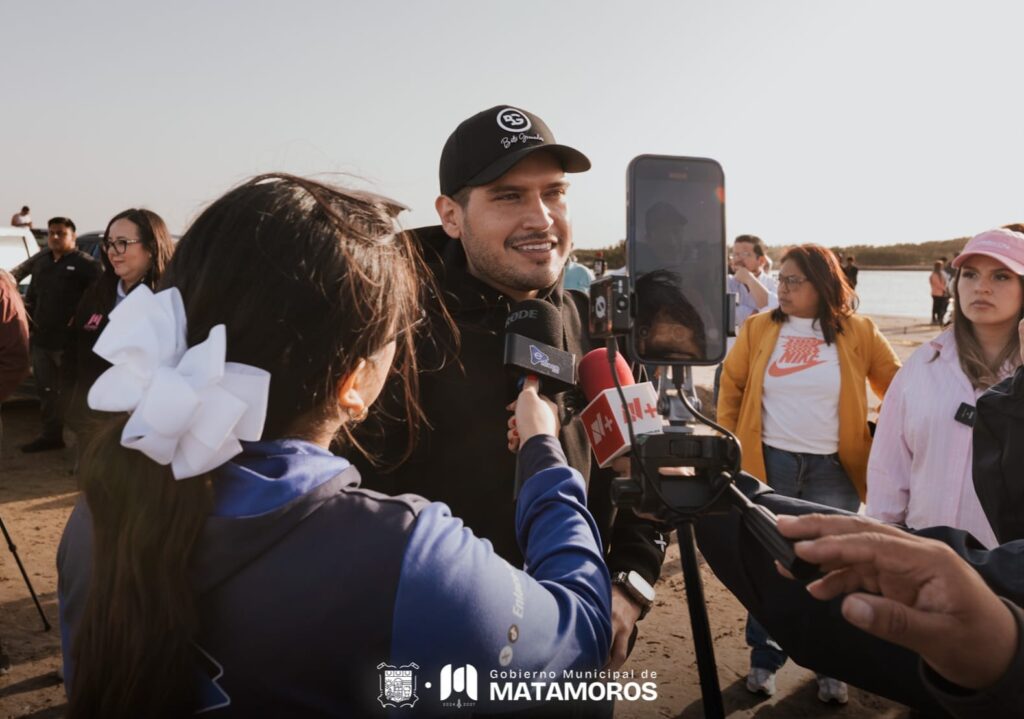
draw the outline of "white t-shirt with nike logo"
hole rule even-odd
[[[784,323],[764,376],[762,400],[762,444],[793,452],[827,455],[837,453],[839,427],[838,410],[840,383],[839,361],[835,343],[826,346],[823,334],[814,319],[790,317]]]

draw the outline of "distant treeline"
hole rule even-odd
[[[885,246],[859,245],[840,248],[832,248],[834,252],[844,257],[853,255],[858,267],[917,267],[930,269],[935,261],[944,257],[948,260],[961,251],[969,239],[968,236],[949,240],[934,241],[917,244],[907,243]],[[784,250],[780,249],[777,255],[781,256]]]
[[[885,246],[859,245],[844,247],[832,247],[833,251],[844,256],[853,255],[859,267],[910,267],[931,268],[935,260],[945,257],[949,259],[962,250],[969,237],[927,242],[918,244],[906,243]],[[599,249],[578,249],[574,253],[579,261],[591,267],[597,254],[601,252],[609,268],[616,268],[625,265],[625,239],[614,245]],[[788,246],[767,247],[768,254],[776,265]],[[1003,226],[1018,232],[1024,232],[1024,223],[1018,223]]]
[[[626,261],[625,256],[625,241],[624,239],[609,247],[597,249],[580,249],[574,250],[574,254],[579,262],[593,268],[594,261],[599,253],[602,253],[608,268],[613,269],[624,266]]]

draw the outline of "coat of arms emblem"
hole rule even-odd
[[[397,667],[383,662],[378,665],[380,693],[377,699],[383,707],[413,707],[419,698],[416,694],[416,671],[420,669],[416,663],[412,662]]]

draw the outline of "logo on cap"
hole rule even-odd
[[[497,122],[498,126],[504,130],[515,133],[525,131],[530,129],[532,124],[528,117],[522,112],[514,108],[505,108],[498,113]]]

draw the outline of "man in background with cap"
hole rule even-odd
[[[566,173],[588,171],[591,162],[577,150],[557,143],[545,123],[527,110],[497,105],[462,122],[445,143],[440,164],[440,195],[434,203],[442,225],[415,231],[444,296],[443,301],[459,329],[458,340],[446,329],[439,305],[430,311],[431,326],[419,338],[420,400],[430,426],[422,429],[414,456],[395,471],[367,475],[366,486],[391,492],[415,492],[447,504],[478,535],[489,539],[499,554],[519,567],[523,560],[515,538],[513,490],[516,460],[506,446],[508,379],[503,363],[504,324],[512,304],[531,297],[550,302],[562,315],[564,349],[580,358],[591,346],[576,303],[586,299],[562,291],[562,272],[572,245]],[[582,423],[576,419],[563,425],[560,437],[569,464],[590,479],[590,508],[599,524],[613,581],[613,643],[610,667],[623,663],[635,637],[635,623],[647,612],[664,554],[664,538],[653,525],[627,511],[616,514],[608,493],[612,472],[590,472],[590,450]],[[397,460],[405,439],[399,426],[372,426],[363,428],[371,448],[381,448],[384,461]]]

